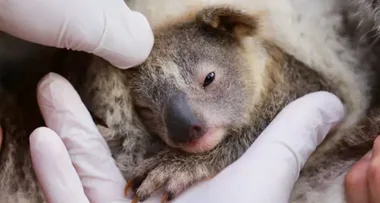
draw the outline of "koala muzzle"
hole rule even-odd
[[[193,112],[186,99],[182,94],[178,94],[171,97],[165,105],[164,118],[169,138],[175,143],[185,144],[196,140],[202,137],[205,133],[204,128],[201,122]]]

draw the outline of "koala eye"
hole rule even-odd
[[[209,85],[213,82],[215,78],[215,74],[214,72],[210,72],[210,74],[209,72],[205,79],[203,85],[203,87],[205,87]]]

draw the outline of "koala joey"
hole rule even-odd
[[[12,75],[12,71],[7,70],[1,76],[0,94],[5,98],[0,107],[0,119],[4,137],[1,148],[0,177],[1,202],[45,202],[33,173],[27,145],[29,132],[42,122],[36,110],[36,104],[25,103],[25,88],[35,87],[39,78],[48,71],[53,71],[65,76],[76,88],[95,120],[108,129],[102,132],[109,144],[115,160],[128,182],[126,189],[133,191],[134,202],[146,200],[151,194],[161,188],[165,190],[163,202],[172,200],[194,183],[211,178],[239,158],[286,105],[305,94],[318,91],[328,91],[337,95],[345,104],[347,115],[343,123],[335,129],[309,159],[301,173],[292,193],[291,202],[344,202],[343,179],[350,166],[370,149],[376,136],[380,132],[379,113],[375,91],[376,79],[375,61],[371,58],[374,51],[372,41],[358,43],[348,40],[356,37],[340,34],[349,32],[350,23],[343,21],[344,14],[335,11],[340,17],[335,25],[324,24],[314,19],[305,20],[294,14],[296,21],[283,21],[281,14],[274,10],[267,12],[249,12],[236,6],[222,4],[201,6],[154,26],[155,42],[149,58],[137,67],[126,70],[116,69],[102,59],[88,54],[61,50],[40,50],[40,56],[28,62],[37,64],[41,67],[34,73],[13,79],[24,84],[14,88],[12,81],[5,80],[5,75]],[[33,125],[27,122],[32,115],[38,118]],[[297,35],[299,42],[288,37]],[[34,96],[29,95],[29,101],[33,100]],[[2,69],[11,63],[4,63]]]
[[[351,165],[369,150],[378,132],[378,111],[373,93],[376,84],[370,75],[376,73],[372,68],[372,62],[366,61],[371,53],[362,46],[349,44],[344,37],[338,34],[343,30],[336,29],[334,45],[325,43],[322,47],[314,42],[307,42],[301,47],[305,51],[314,45],[321,48],[315,51],[317,56],[304,61],[303,55],[284,45],[280,39],[272,38],[267,28],[265,15],[256,15],[230,5],[211,5],[182,14],[178,18],[166,21],[154,27],[155,43],[149,58],[137,68],[126,70],[121,78],[126,78],[135,112],[148,133],[155,137],[159,137],[168,147],[151,155],[132,169],[127,190],[133,189],[134,202],[146,200],[151,194],[161,188],[165,190],[163,202],[172,200],[195,182],[211,178],[240,157],[274,118],[281,109],[294,100],[308,93],[319,91],[328,91],[336,94],[345,104],[347,111],[347,119],[329,137],[311,157],[301,174],[292,194],[291,202],[344,202],[343,185],[343,177]],[[316,23],[310,32],[318,32],[321,38],[327,42],[331,36],[321,33],[323,26]],[[110,111],[101,113],[93,112],[107,122],[115,118]],[[101,77],[98,68],[89,81],[95,81],[92,77]],[[110,106],[105,108],[115,113],[114,108],[120,107]],[[363,50],[367,50],[367,57],[359,54]],[[109,99],[111,95],[108,91],[105,97]],[[93,64],[102,64],[95,60]]]

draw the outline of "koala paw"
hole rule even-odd
[[[211,173],[205,162],[200,159],[198,159],[196,155],[190,155],[173,152],[166,152],[145,160],[134,169],[132,181],[128,181],[126,188],[126,194],[131,188],[134,192],[134,202],[142,202],[149,198],[151,194],[152,194],[159,189],[164,188],[165,192],[162,199],[161,203],[170,201],[176,197],[181,192],[186,189],[195,182],[203,180],[210,177]]]

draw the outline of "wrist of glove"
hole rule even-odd
[[[102,0],[51,0],[47,1],[35,0],[0,0],[0,30],[22,39],[43,45],[76,50],[95,54],[107,60],[114,65],[120,68],[128,68],[136,65],[144,61],[148,56],[153,45],[153,33],[147,20],[142,14],[130,10],[123,0],[108,1]]]
[[[125,183],[110,153],[109,149],[96,127],[78,95],[70,84],[63,78],[55,74],[48,74],[39,85],[38,99],[45,121],[50,129],[42,128],[35,130],[30,138],[32,158],[37,176],[49,203],[72,202],[132,202],[125,198],[123,192]],[[303,97],[295,101],[286,107],[267,128],[243,156],[212,179],[195,185],[176,198],[173,203],[197,202],[201,203],[216,202],[259,202],[263,203],[282,202],[287,202],[291,191],[300,171],[307,159],[317,146],[324,138],[330,129],[343,119],[344,113],[343,105],[336,96],[325,92],[318,92]],[[161,195],[150,197],[146,202],[159,202]]]

